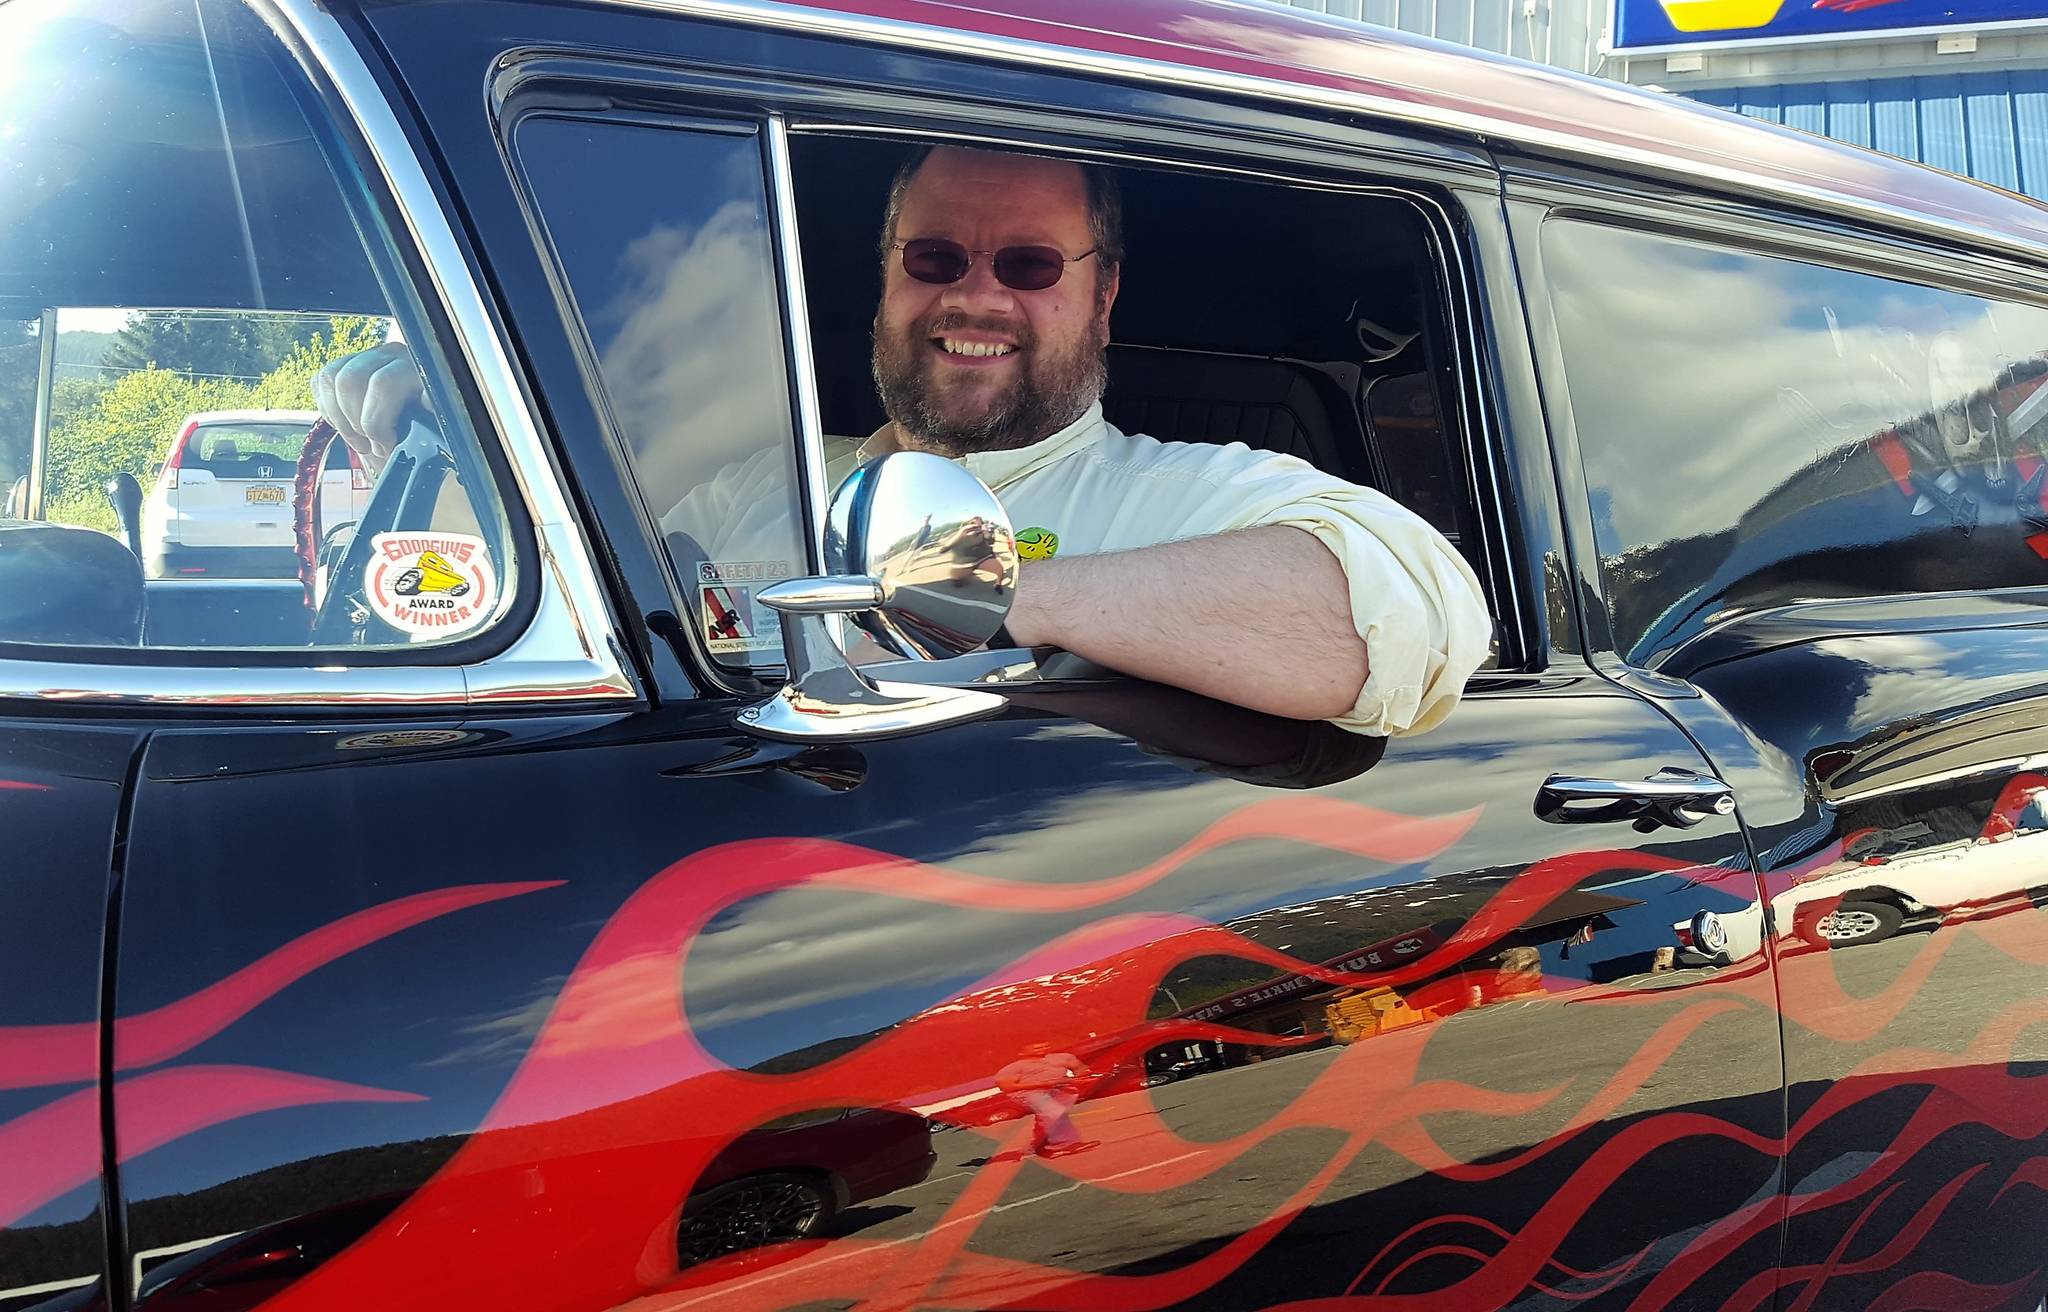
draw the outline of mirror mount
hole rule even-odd
[[[896,654],[931,661],[978,648],[1000,629],[1014,595],[1018,560],[1008,520],[993,494],[963,468],[932,454],[906,451],[863,464],[837,491],[827,512],[824,551],[827,576],[787,580],[756,593],[757,600],[778,613],[789,677],[778,693],[737,713],[737,727],[765,738],[795,743],[856,742],[916,733],[993,714],[1007,703],[991,691],[873,680],[850,663],[828,617],[844,614]]]
[[[757,599],[778,611],[790,678],[772,697],[742,709],[735,718],[740,729],[772,740],[805,744],[868,741],[917,733],[994,714],[1007,704],[1001,696],[983,691],[871,680],[849,662],[832,634],[827,616],[848,611],[815,608],[822,583],[837,586],[873,582],[867,579],[801,579],[762,590]],[[783,589],[793,590],[797,604],[789,607],[792,597],[776,595]]]

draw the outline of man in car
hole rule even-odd
[[[857,452],[864,459],[903,449],[934,452],[957,460],[997,493],[1028,555],[1005,628],[1019,646],[1055,645],[1109,667],[1278,716],[1328,720],[1359,733],[1413,734],[1440,723],[1487,652],[1491,625],[1477,580],[1454,547],[1423,520],[1378,492],[1349,484],[1295,458],[1233,444],[1167,443],[1117,432],[1101,415],[1110,314],[1121,287],[1121,210],[1110,178],[1069,161],[940,147],[909,161],[893,185],[883,233],[884,285],[873,334],[873,372],[889,423]],[[329,366],[315,383],[320,409],[358,450],[390,449],[400,408],[420,393],[417,370],[400,348],[382,348]]]

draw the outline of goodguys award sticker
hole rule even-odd
[[[372,558],[365,571],[365,599],[375,614],[398,629],[425,637],[454,637],[478,628],[489,618],[496,604],[498,584],[486,544],[479,538],[458,533],[381,533],[372,540]]]

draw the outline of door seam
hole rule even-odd
[[[97,1023],[98,1048],[97,1059],[100,1143],[102,1156],[100,1193],[107,1301],[110,1312],[129,1312],[134,1292],[130,1286],[124,1195],[121,1186],[115,1110],[115,1036],[120,935],[129,844],[139,797],[145,754],[154,734],[145,730],[135,744],[123,777],[111,844],[101,945],[101,965]]]

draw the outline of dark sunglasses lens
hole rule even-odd
[[[1033,291],[1045,289],[1057,283],[1063,274],[1066,261],[1059,250],[1045,246],[1014,246],[1001,249],[994,255],[993,268],[998,281],[1015,290]]]
[[[902,261],[905,272],[915,280],[933,284],[949,284],[959,281],[965,274],[969,265],[969,251],[959,243],[942,239],[917,239],[905,243],[902,249]]]

